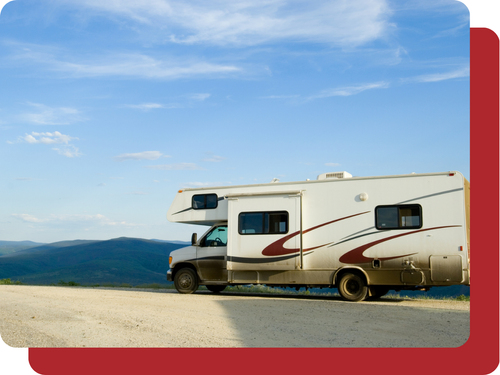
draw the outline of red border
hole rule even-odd
[[[130,374],[144,373],[148,374],[171,373],[189,369],[190,373],[199,372],[210,374],[228,371],[246,374],[279,372],[284,373],[308,373],[330,369],[336,372],[359,372],[363,370],[374,371],[378,367],[388,373],[422,374],[422,372],[484,374],[494,371],[499,362],[499,287],[498,283],[499,245],[498,233],[499,177],[498,141],[499,136],[499,40],[495,33],[488,29],[472,28],[470,33],[471,53],[471,160],[472,202],[471,221],[473,257],[472,276],[475,286],[472,291],[471,324],[471,334],[469,339],[462,347],[437,349],[429,348],[354,349],[350,348],[265,349],[259,348],[202,349],[74,348],[29,348],[29,361],[34,370],[45,375],[72,374],[107,374],[111,373]]]

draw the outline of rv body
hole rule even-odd
[[[470,285],[470,185],[460,172],[453,172],[372,177],[352,177],[346,172],[319,175],[317,180],[308,181],[232,186],[179,190],[167,214],[168,221],[211,226],[199,239],[193,234],[192,245],[172,252],[167,277],[181,293],[193,293],[200,284],[215,292],[223,290],[227,285],[252,284],[285,287],[335,287],[345,300],[359,301],[369,297],[379,297],[391,290],[427,290],[432,286]]]

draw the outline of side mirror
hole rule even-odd
[[[193,233],[191,239],[191,244],[194,246],[197,242],[197,233]]]

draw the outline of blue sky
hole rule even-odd
[[[179,188],[270,182],[274,177],[284,181],[315,179],[319,173],[344,170],[356,176],[367,176],[459,170],[469,179],[469,13],[464,4],[454,0],[404,1],[368,0],[346,1],[222,0],[214,1],[122,0],[112,1],[82,0],[16,0],[5,5],[0,16],[0,133],[1,181],[0,240],[30,240],[42,242],[77,239],[107,239],[122,236],[188,241],[193,230],[201,233],[205,229],[167,222],[166,212]]]

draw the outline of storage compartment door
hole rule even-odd
[[[294,194],[277,194],[275,195],[258,195],[233,197],[229,198],[229,234],[227,267],[228,271],[293,270],[300,267],[301,244],[300,225],[300,195]]]

